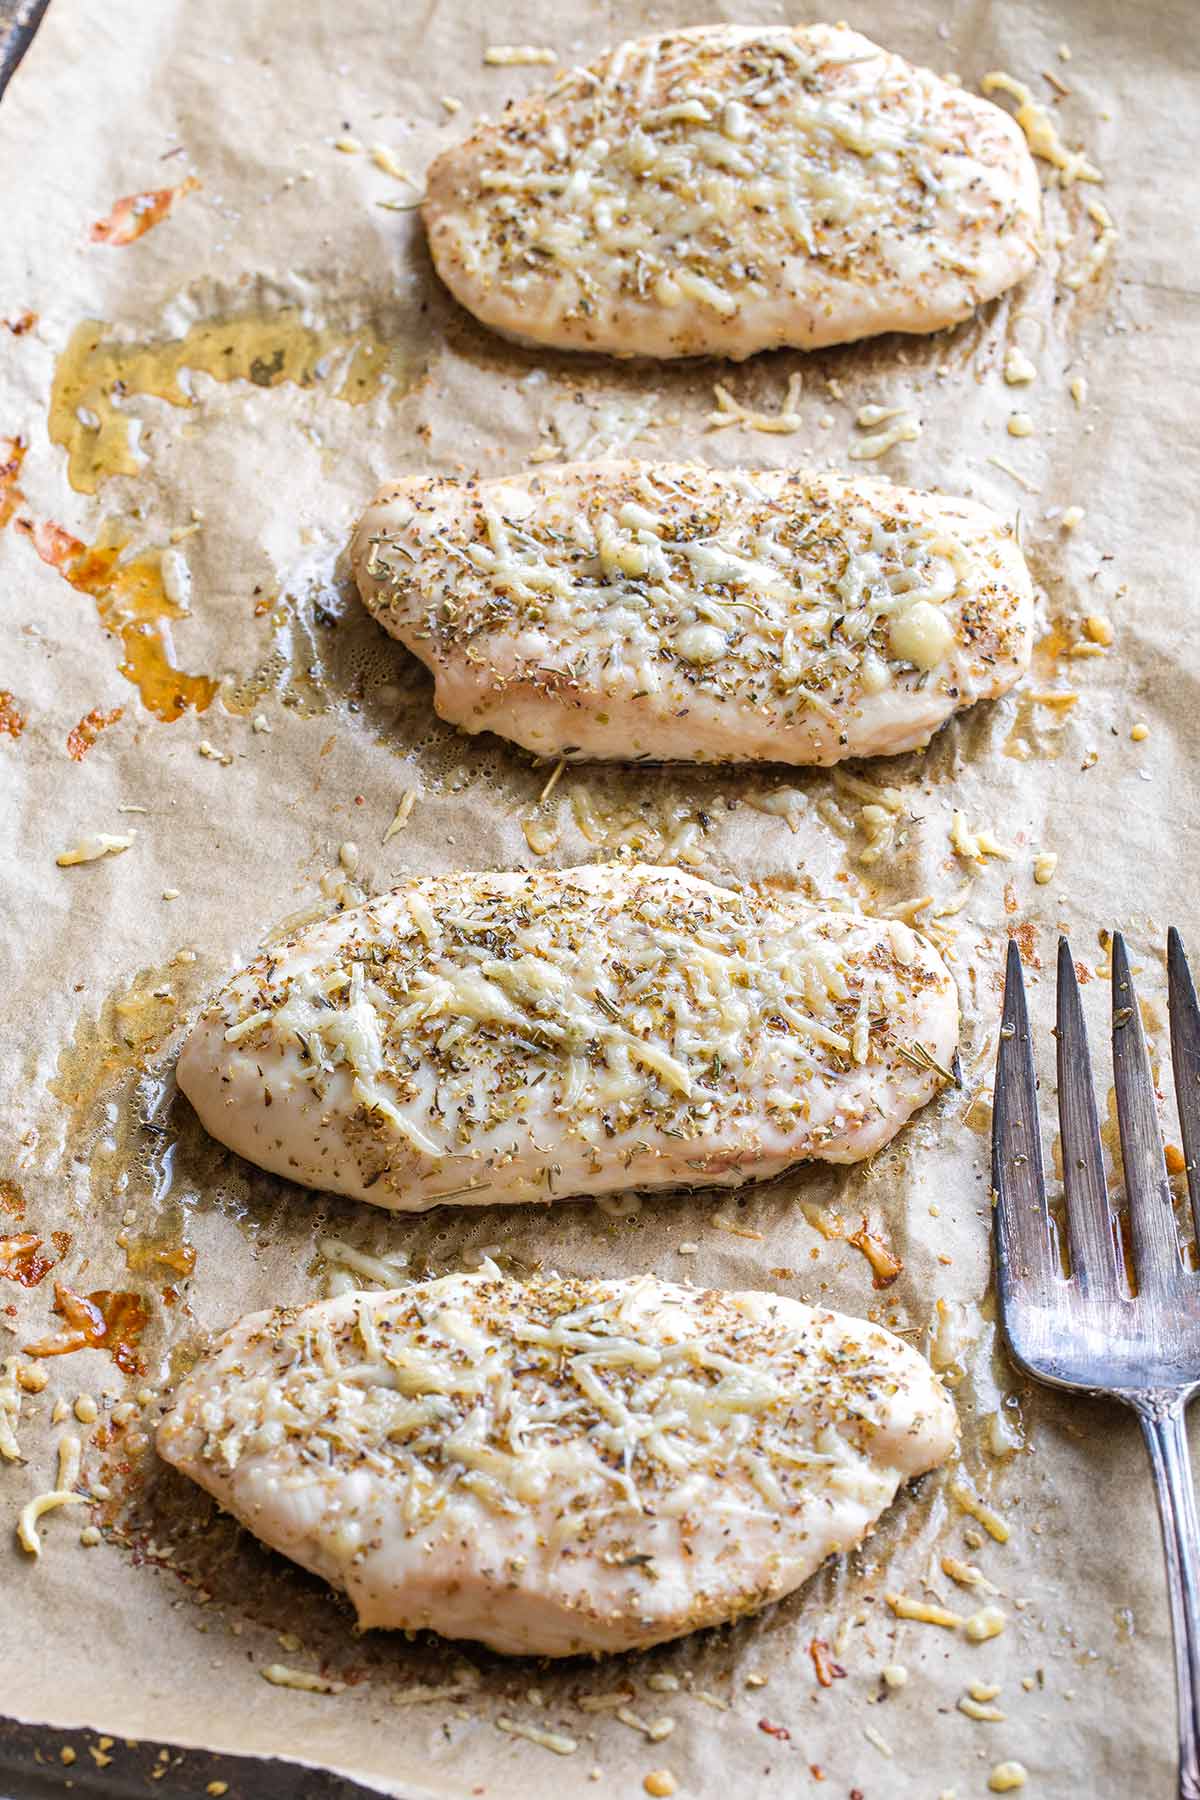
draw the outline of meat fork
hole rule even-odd
[[[1177,1681],[1180,1800],[1200,1800],[1200,1536],[1184,1412],[1200,1384],[1200,1278],[1181,1257],[1147,1050],[1125,944],[1119,933],[1112,941],[1112,1040],[1115,1089],[1136,1290],[1129,1292],[1117,1227],[1107,1193],[1088,1047],[1074,964],[1066,938],[1059,942],[1056,1028],[1059,1120],[1066,1205],[1068,1274],[1064,1269],[1047,1203],[1038,1120],[1037,1089],[1020,956],[1013,942],[1009,946],[994,1099],[992,1150],[995,1261],[1001,1317],[1016,1364],[1040,1382],[1120,1400],[1137,1414],[1150,1456],[1165,1554]],[[1173,1068],[1193,1219],[1200,1240],[1200,1013],[1181,938],[1173,927],[1168,938],[1169,1013]]]

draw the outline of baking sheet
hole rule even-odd
[[[1166,1612],[1149,1480],[1133,1421],[1031,1391],[995,1353],[988,1284],[986,1102],[1005,942],[1018,933],[1048,1051],[1055,929],[1067,926],[1088,975],[1104,974],[1100,926],[1130,932],[1158,1056],[1167,1057],[1162,941],[1171,920],[1200,948],[1192,760],[1199,712],[1190,589],[1196,250],[1195,37],[1186,5],[864,4],[849,23],[970,85],[998,66],[1029,82],[1107,179],[1047,195],[1048,256],[1027,286],[952,333],[749,363],[644,369],[515,349],[474,326],[435,284],[411,202],[431,155],[547,72],[483,64],[488,43],[547,45],[572,62],[631,32],[697,21],[686,4],[463,7],[83,4],[53,6],[0,111],[0,315],[28,329],[0,329],[0,433],[25,440],[12,519],[1,533],[3,910],[0,914],[3,1232],[34,1234],[56,1266],[35,1287],[0,1278],[0,1359],[62,1327],[53,1288],[135,1294],[149,1318],[123,1369],[101,1348],[45,1360],[47,1389],[22,1398],[20,1464],[0,1464],[0,1684],[7,1713],[55,1726],[143,1736],[322,1763],[404,1796],[635,1793],[649,1769],[669,1767],[684,1794],[983,1795],[994,1763],[1019,1758],[1038,1797],[1171,1792],[1174,1736]],[[440,1272],[495,1246],[509,1265],[761,1286],[873,1314],[926,1345],[939,1298],[961,1325],[962,1464],[955,1471],[1012,1526],[1009,1541],[975,1546],[941,1475],[905,1495],[865,1548],[759,1618],[630,1660],[550,1669],[400,1636],[356,1637],[342,1602],[250,1542],[145,1450],[155,1399],[211,1331],[250,1306],[319,1297],[329,1277],[315,1247],[327,1235]],[[206,1141],[170,1082],[172,1047],[199,999],[286,915],[428,870],[595,860],[625,842],[723,880],[778,879],[875,909],[919,898],[961,984],[967,1088],[935,1103],[867,1169],[802,1172],[745,1195],[667,1199],[615,1211],[587,1203],[398,1219],[287,1187]],[[343,552],[354,513],[383,478],[418,469],[516,470],[538,449],[843,465],[862,402],[912,405],[924,430],[876,466],[894,478],[979,496],[1020,523],[1041,594],[1042,646],[1024,692],[952,723],[928,752],[855,772],[897,791],[903,811],[874,863],[857,796],[827,773],[569,770],[537,813],[549,769],[493,740],[466,741],[433,719],[428,679],[356,607]],[[898,1590],[970,1613],[987,1598],[941,1573],[944,1554],[970,1560],[999,1588],[1008,1628],[988,1644],[892,1616],[883,1595]],[[45,1518],[40,1562],[19,1551],[8,1525],[53,1478],[58,1440],[83,1439],[85,1490],[110,1497]],[[749,405],[775,409],[800,371],[803,429],[788,437],[708,428],[716,380]],[[121,196],[186,186],[155,226],[124,246],[91,234]],[[1121,229],[1111,268],[1076,293],[1064,284],[1097,235],[1084,206],[1099,196]],[[864,1217],[906,1266],[885,1292],[845,1236]],[[137,830],[126,853],[64,870],[54,857],[87,833]],[[1012,850],[976,868],[951,851],[954,810]],[[636,1716],[676,1720],[663,1742],[579,1698],[622,1691]],[[277,1661],[346,1684],[334,1695],[278,1689],[260,1671]],[[1001,1722],[975,1722],[956,1707],[971,1680],[1000,1685]],[[797,8],[749,1],[705,18],[795,20]],[[1013,342],[1039,367],[1032,387],[1007,387],[1001,369]],[[1113,648],[1072,657],[1091,614],[1113,621]],[[500,1717],[575,1740],[563,1756],[498,1727]],[[846,1676],[820,1688],[809,1651],[826,1640]],[[100,1403],[96,1423],[51,1422],[83,1393]],[[382,841],[407,789],[418,794],[406,828]],[[475,1685],[440,1702],[416,1694],[462,1677]],[[375,163],[376,143],[415,178],[410,186]],[[1049,886],[1032,876],[1039,850],[1060,857]],[[884,1693],[883,1665],[906,1667],[905,1686]],[[1104,983],[1084,989],[1099,1026]],[[1008,435],[1019,408],[1035,434]]]

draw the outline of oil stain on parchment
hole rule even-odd
[[[94,543],[88,545],[51,519],[38,519],[26,510],[26,497],[16,481],[28,446],[20,438],[0,440],[0,529],[7,525],[28,538],[41,560],[55,569],[70,586],[93,597],[100,622],[121,646],[120,674],[135,686],[146,709],[164,721],[176,720],[185,710],[205,711],[217,693],[217,682],[210,676],[186,673],[175,664],[170,621],[186,617],[186,608],[169,594],[161,550],[149,549],[131,557],[128,553],[133,533],[116,521],[105,521]]]
[[[137,475],[145,464],[136,449],[136,426],[122,406],[131,397],[148,394],[184,410],[199,404],[189,385],[189,375],[202,373],[219,382],[245,382],[267,390],[287,384],[306,389],[325,384],[336,399],[351,405],[362,405],[384,392],[408,392],[424,372],[421,358],[405,339],[387,339],[372,323],[344,328],[310,322],[301,306],[261,306],[233,316],[198,320],[180,337],[128,343],[118,338],[102,320],[85,320],[74,330],[56,366],[49,407],[50,440],[66,450],[70,483],[80,493],[95,494],[103,481],[115,475]]]
[[[187,609],[168,594],[162,551],[154,548],[127,557],[132,534],[117,521],[105,521],[94,543],[87,545],[55,523],[18,517],[16,527],[29,536],[41,559],[54,568],[70,586],[93,597],[101,624],[121,645],[120,675],[135,686],[144,707],[162,721],[172,721],[188,710],[205,711],[216,696],[218,681],[207,675],[186,673],[175,664],[170,622],[187,616]]]

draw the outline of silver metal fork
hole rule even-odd
[[[1056,1030],[1059,1117],[1067,1220],[1067,1245],[1061,1246],[1047,1203],[1038,1119],[1037,1087],[1020,957],[1014,942],[1009,945],[993,1114],[994,1245],[1001,1315],[1012,1356],[1037,1381],[1120,1400],[1137,1413],[1150,1454],[1165,1553],[1177,1680],[1180,1800],[1200,1800],[1200,1536],[1184,1412],[1200,1384],[1200,1280],[1181,1255],[1144,1034],[1124,941],[1118,933],[1112,941],[1112,1049],[1135,1290],[1130,1293],[1120,1232],[1107,1192],[1089,1053],[1074,964],[1066,938],[1059,943]],[[1200,1015],[1181,939],[1173,927],[1167,939],[1172,1060],[1193,1220],[1200,1240]]]

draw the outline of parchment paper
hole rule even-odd
[[[1197,158],[1194,16],[1183,0],[1137,7],[1091,0],[858,4],[851,24],[970,85],[998,66],[1027,81],[1107,179],[1049,195],[1046,264],[1024,289],[944,336],[729,365],[642,369],[520,351],[474,327],[437,286],[410,202],[436,150],[553,71],[484,66],[486,44],[536,44],[581,62],[624,34],[704,19],[798,19],[792,3],[560,6],[186,4],[56,0],[0,114],[0,315],[36,324],[0,334],[0,432],[27,440],[16,515],[0,536],[1,680],[25,729],[0,734],[3,846],[0,1233],[72,1234],[52,1273],[33,1288],[0,1278],[0,1358],[55,1330],[54,1282],[145,1297],[144,1374],[125,1375],[100,1348],[44,1361],[49,1387],[22,1400],[21,1463],[0,1464],[0,1700],[6,1712],[55,1725],[150,1737],[320,1761],[406,1796],[636,1793],[647,1770],[669,1767],[685,1795],[982,1796],[994,1763],[1019,1758],[1037,1800],[1172,1792],[1173,1704],[1161,1564],[1148,1474],[1132,1419],[1031,1391],[996,1354],[988,1305],[987,1108],[1004,946],[1018,932],[1048,1054],[1055,929],[1067,926],[1088,975],[1105,973],[1100,927],[1130,931],[1158,1056],[1167,1057],[1162,941],[1171,920],[1200,948],[1194,760],[1200,707],[1193,612]],[[856,772],[899,791],[904,813],[882,859],[864,865],[858,799],[826,774],[566,771],[534,837],[559,864],[616,854],[617,836],[726,880],[777,878],[876,909],[921,897],[962,989],[966,1092],[946,1094],[867,1169],[800,1173],[742,1197],[659,1199],[621,1217],[588,1203],[401,1219],[305,1193],[256,1173],[207,1141],[169,1084],[173,1046],[199,999],[288,913],[424,871],[537,863],[523,826],[550,772],[496,741],[462,739],[433,719],[427,678],[361,614],[343,571],[348,528],[379,480],[413,469],[520,469],[538,447],[620,448],[722,463],[845,462],[862,402],[912,403],[924,432],[876,466],[895,478],[973,495],[1020,519],[1048,633],[1024,692],[1077,692],[1070,708],[1014,696],[951,724],[928,753]],[[607,1667],[510,1665],[468,1650],[480,1685],[458,1699],[397,1706],[397,1697],[450,1680],[464,1655],[432,1640],[355,1636],[344,1604],[242,1535],[144,1449],[160,1391],[213,1331],[247,1308],[324,1294],[323,1232],[440,1271],[495,1245],[509,1264],[772,1288],[885,1318],[925,1347],[937,1299],[963,1308],[960,1469],[1013,1527],[1010,1541],[972,1547],[940,1475],[903,1496],[867,1547],[756,1620]],[[56,366],[81,320],[104,321],[103,342],[153,344],[251,313],[268,317],[251,380],[191,376],[191,406],[130,391],[116,409],[140,425],[141,469],[78,492],[47,426]],[[96,545],[106,518],[152,572],[176,532],[167,585],[191,606],[169,625],[175,666],[223,683],[208,710],[160,720],[121,673],[120,618],[41,559],[22,517]],[[973,1562],[998,1589],[1008,1628],[989,1644],[892,1616],[883,1595],[897,1590],[971,1613],[990,1598],[941,1573],[943,1554]],[[84,1440],[83,1490],[111,1498],[47,1516],[40,1562],[15,1547],[16,1511],[53,1480],[57,1441],[72,1430]],[[788,437],[706,427],[714,382],[771,411],[798,370],[804,429]],[[125,247],[89,237],[119,197],[186,181],[203,184]],[[1077,293],[1062,284],[1098,234],[1084,207],[1100,196],[1122,233],[1109,270]],[[360,406],[337,396],[367,329],[392,352],[381,390]],[[844,1237],[864,1216],[906,1265],[886,1293]],[[66,869],[54,857],[85,834],[137,829],[127,853]],[[1012,850],[976,868],[950,849],[954,809]],[[275,1661],[349,1683],[337,1695],[280,1690],[260,1676]],[[624,1690],[636,1715],[677,1721],[664,1742],[577,1697]],[[323,337],[307,385],[269,385],[294,365],[296,319]],[[1002,1721],[976,1722],[956,1709],[969,1681],[999,1684]],[[67,754],[67,735],[90,711],[122,709],[81,761]],[[497,1728],[497,1717],[570,1735],[580,1747],[564,1757]],[[1069,656],[1092,613],[1113,621],[1113,648]],[[1031,387],[1007,387],[1001,365],[1016,341],[1040,371]],[[55,1399],[100,1401],[96,1424],[51,1423]],[[846,1675],[820,1688],[808,1648],[823,1638]],[[1023,1447],[999,1459],[985,1447],[998,1409]],[[791,822],[747,802],[796,789]],[[381,841],[407,788],[419,790],[407,828]],[[415,178],[409,186],[371,160],[378,142]],[[1104,981],[1084,990],[1102,1044]],[[1060,857],[1049,886],[1032,878],[1038,850]],[[882,1665],[904,1664],[908,1684],[883,1695]],[[1007,434],[1014,410],[1035,421],[1032,437]],[[1055,511],[1078,505],[1087,517],[1067,532]],[[128,1423],[111,1408],[146,1391]]]

